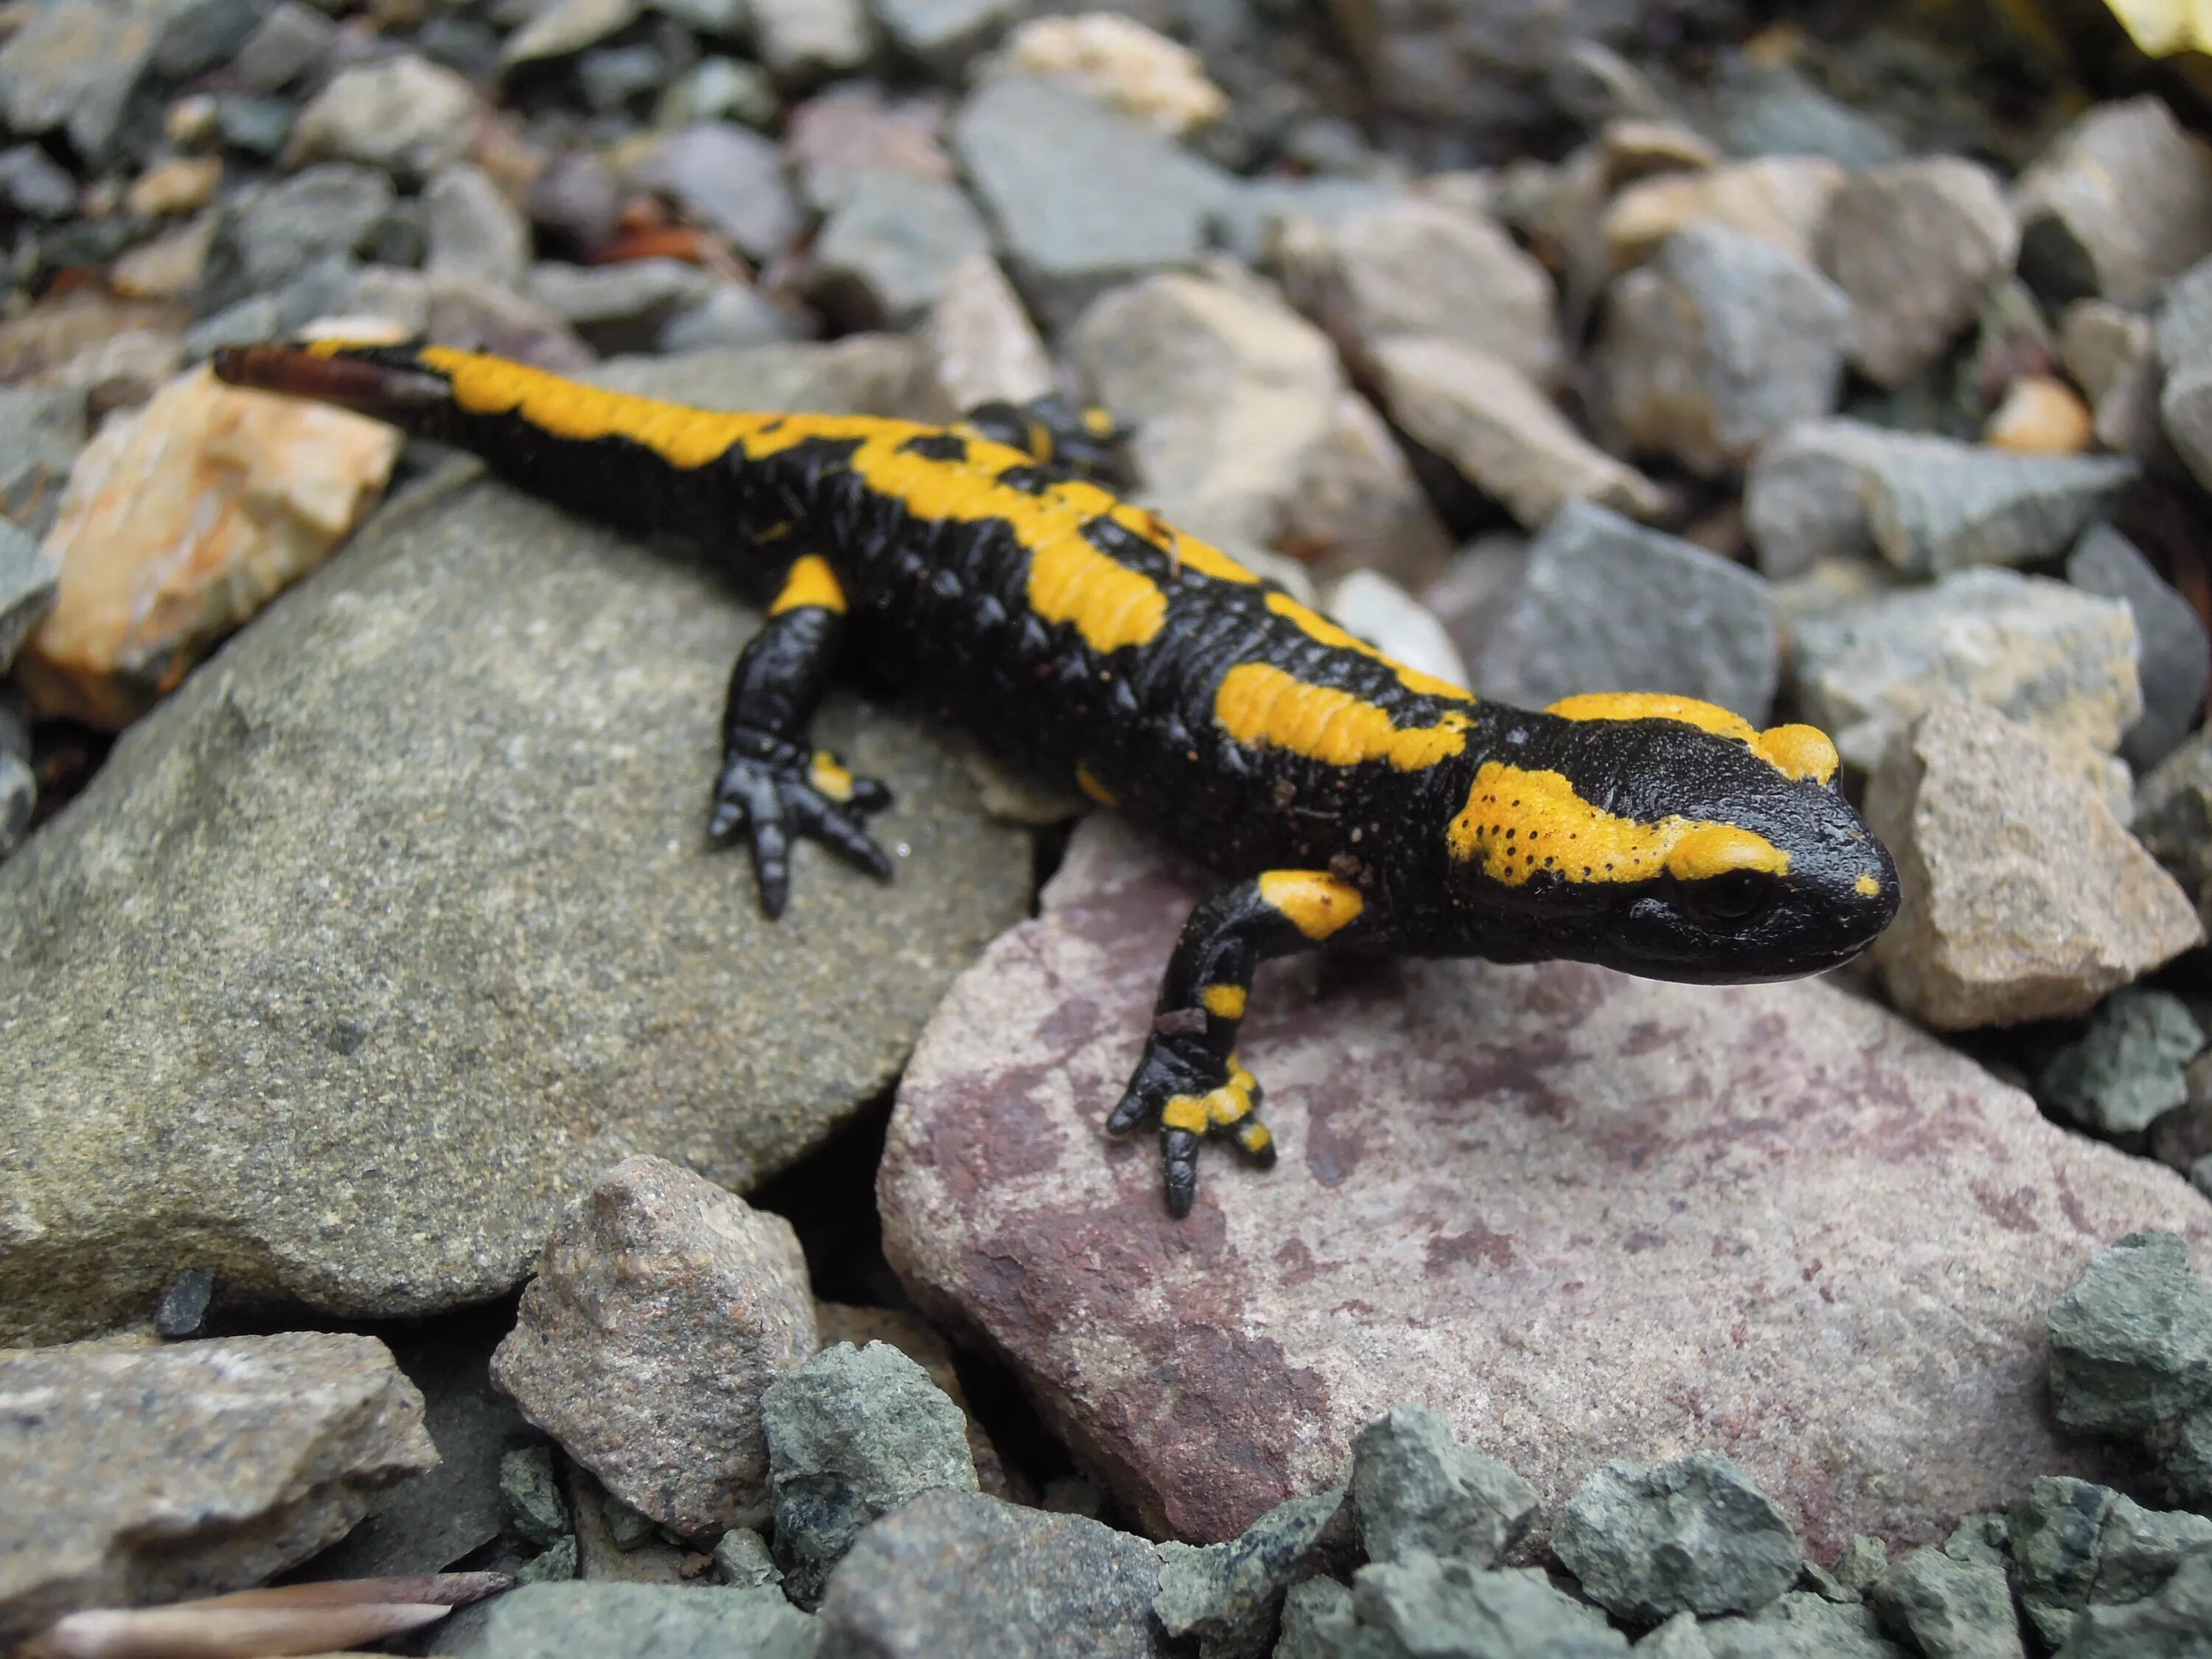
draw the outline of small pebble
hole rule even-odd
[[[2002,401],[1984,423],[1982,441],[1993,448],[2021,454],[2069,455],[2089,449],[2096,432],[2093,412],[2075,391],[2060,380],[2048,375],[2024,375],[2012,381]]]
[[[1649,1468],[1622,1462],[1609,1462],[1585,1480],[1561,1510],[1553,1528],[1553,1547],[1589,1596],[1617,1616],[1651,1624],[1686,1610],[1705,1616],[1759,1610],[1784,1593],[1797,1576],[1801,1553],[1786,1517],[1732,1463],[1714,1453],[1698,1453],[1678,1462]]]

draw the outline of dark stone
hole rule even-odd
[[[1585,1480],[1564,1508],[1553,1529],[1553,1547],[1589,1596],[1622,1618],[1653,1623],[1685,1610],[1705,1615],[1759,1610],[1786,1592],[1797,1576],[1800,1557],[1796,1538],[1781,1511],[1724,1457],[1700,1452],[1675,1463],[1648,1468],[1619,1461],[1609,1462]]]
[[[215,1285],[215,1276],[209,1268],[197,1267],[185,1270],[165,1289],[155,1315],[156,1334],[172,1340],[198,1335],[204,1324]]]
[[[2136,620],[2139,642],[2138,668],[2145,712],[2122,738],[2122,754],[2138,773],[2148,770],[2179,746],[2203,714],[2208,684],[2212,678],[2212,646],[2193,609],[2124,535],[2102,524],[2087,530],[2067,559],[2066,578],[2077,587],[2127,603]]]
[[[2212,1399],[2212,1290],[2190,1271],[2188,1243],[2176,1233],[2154,1231],[2131,1234],[2094,1259],[2050,1311],[2051,1394],[2060,1425],[2077,1431],[2118,1434],[2145,1431]]]

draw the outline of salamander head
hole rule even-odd
[[[1899,894],[1891,857],[1839,792],[1834,746],[1816,729],[1798,725],[1759,731],[1726,710],[1690,699],[1642,694],[1571,697],[1540,714],[1510,715],[1500,728],[1499,756],[1480,764],[1446,839],[1463,902],[1528,916],[1552,953],[1669,981],[1731,982],[1801,976],[1837,966],[1866,948],[1895,915]]]

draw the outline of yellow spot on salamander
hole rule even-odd
[[[793,562],[769,610],[770,616],[776,616],[798,608],[813,606],[842,615],[846,609],[846,598],[842,585],[829,563],[820,556],[807,554]]]
[[[1211,1120],[1206,1102],[1206,1097],[1184,1094],[1170,1097],[1163,1108],[1162,1122],[1164,1127],[1204,1134],[1211,1126]]]
[[[1112,415],[1102,407],[1094,405],[1085,408],[1080,416],[1081,423],[1090,434],[1102,438],[1109,436],[1115,431],[1115,422]]]
[[[1449,851],[1459,862],[1480,862],[1491,878],[1517,887],[1546,871],[1571,883],[1636,883],[1666,874],[1692,882],[1744,869],[1784,876],[1790,867],[1789,854],[1754,832],[1729,823],[1674,816],[1650,824],[1613,814],[1581,798],[1568,778],[1553,770],[1526,770],[1497,761],[1481,766],[1462,808],[1446,831]]]
[[[1253,1116],[1258,1085],[1254,1076],[1231,1056],[1227,1083],[1202,1095],[1184,1094],[1170,1097],[1162,1109],[1163,1127],[1202,1134],[1213,1128],[1240,1126],[1237,1139],[1250,1151],[1257,1151],[1272,1139]],[[1259,1131],[1256,1141],[1248,1131],[1252,1129]]]
[[[1792,724],[1759,731],[1737,714],[1708,702],[1676,695],[1651,693],[1598,693],[1572,696],[1550,705],[1544,713],[1572,720],[1674,720],[1746,744],[1757,756],[1788,778],[1825,784],[1833,777],[1840,761],[1832,740],[1814,726]]]
[[[1400,770],[1419,770],[1464,751],[1468,714],[1448,709],[1432,726],[1399,727],[1386,709],[1346,691],[1310,684],[1271,665],[1245,662],[1228,671],[1216,695],[1215,718],[1221,727],[1243,744],[1278,748],[1328,764],[1347,766],[1367,761],[1386,761]]]
[[[828,750],[817,750],[810,761],[809,779],[815,788],[836,802],[848,802],[853,798],[855,782],[853,774]]]
[[[1355,921],[1364,909],[1364,900],[1357,888],[1322,871],[1270,871],[1258,877],[1257,884],[1261,899],[1294,924],[1305,937],[1316,941],[1324,940]]]
[[[1881,884],[1878,878],[1870,873],[1859,876],[1854,884],[1855,890],[1860,896],[1869,897],[1878,896],[1881,890]]]
[[[1109,808],[1118,807],[1118,799],[1086,764],[1079,763],[1075,769],[1075,781],[1085,794],[1096,802]]]
[[[1334,647],[1353,651],[1389,665],[1406,689],[1425,695],[1466,702],[1474,701],[1470,693],[1462,687],[1401,664],[1285,593],[1279,592],[1268,594],[1267,603],[1268,611],[1291,622],[1311,638]]]
[[[1214,1017],[1228,1020],[1242,1019],[1247,1007],[1248,994],[1246,988],[1231,984],[1216,984],[1206,987],[1200,999],[1206,1011]]]

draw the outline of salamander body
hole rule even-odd
[[[775,580],[767,621],[733,669],[709,824],[715,837],[749,843],[769,913],[787,902],[790,840],[809,836],[878,877],[891,868],[864,825],[889,793],[811,744],[808,730],[839,653],[848,649],[920,693],[1009,763],[1126,812],[1229,884],[1195,908],[1168,964],[1146,1047],[1109,1128],[1159,1127],[1170,1208],[1189,1209],[1200,1141],[1218,1134],[1265,1164],[1275,1152],[1236,1040],[1259,961],[1316,946],[1522,962],[1565,957],[1665,979],[1722,983],[1817,973],[1854,957],[1889,922],[1899,900],[1892,860],[1840,793],[1833,744],[1806,726],[1759,730],[1721,708],[1675,696],[1613,693],[1574,697],[1540,713],[1488,702],[1388,659],[1206,543],[1182,534],[1072,466],[1096,454],[1102,428],[1064,410],[938,427],[882,418],[714,413],[598,390],[504,360],[450,349],[316,344],[222,353],[216,371],[234,383],[333,401],[480,454],[499,475],[583,514],[702,540]]]

